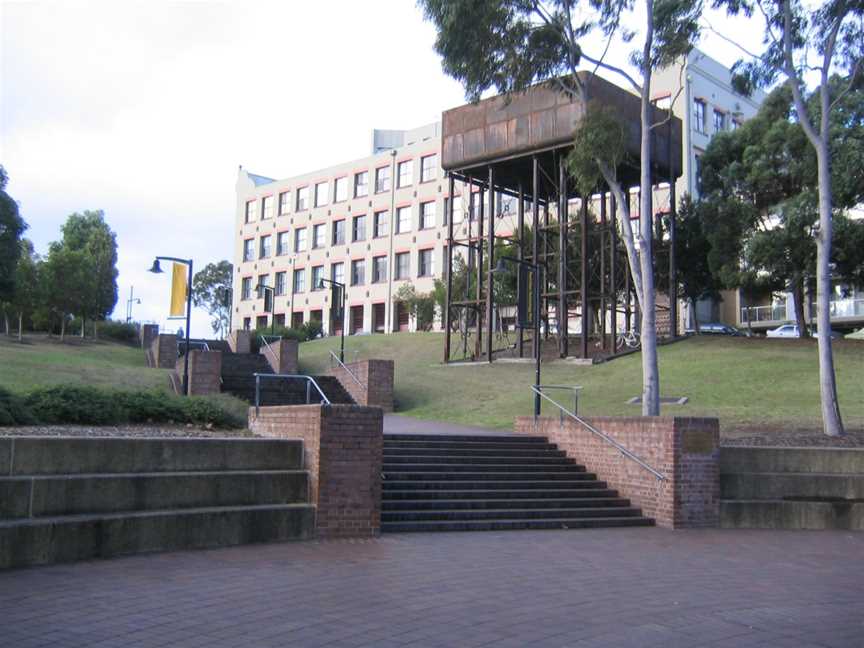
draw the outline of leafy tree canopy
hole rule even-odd
[[[0,303],[10,301],[13,295],[15,282],[15,270],[21,251],[20,242],[23,232],[27,229],[27,225],[19,213],[18,203],[6,193],[6,186],[9,179],[4,168],[0,165]]]
[[[217,263],[210,263],[194,275],[192,295],[193,302],[196,307],[204,307],[211,316],[211,325],[214,333],[222,335],[228,332],[230,324],[231,294],[233,274],[233,265],[225,259]]]

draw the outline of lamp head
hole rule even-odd
[[[156,260],[155,258],[152,266],[149,270],[149,272],[156,274],[160,274],[164,272],[161,268],[160,264],[158,257]]]
[[[499,258],[495,267],[492,271],[492,273],[498,273],[498,274],[506,272],[507,268],[505,262],[503,258]]]
[[[321,290],[325,288],[325,284],[323,280],[324,279],[319,279],[317,286],[318,289]]]

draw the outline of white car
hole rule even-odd
[[[801,338],[797,325],[791,324],[785,324],[775,329],[766,331],[766,337],[779,338]],[[837,339],[843,336],[836,331],[830,330],[830,337],[833,339]],[[810,333],[816,338],[817,333],[815,330]]]

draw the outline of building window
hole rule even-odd
[[[243,277],[241,284],[241,300],[249,300],[251,297],[251,277]]]
[[[259,259],[269,258],[271,254],[271,235],[260,236],[259,245]]]
[[[347,177],[342,177],[340,178],[336,178],[334,182],[334,202],[343,202],[347,200]]]
[[[251,326],[251,318],[249,317],[244,317],[243,322],[243,330],[248,331],[250,330]]]
[[[378,256],[373,258],[372,279],[372,283],[380,283],[386,281],[387,277],[387,256]]]
[[[703,134],[706,134],[706,105],[704,101],[700,99],[694,99],[694,126],[696,131]]]
[[[374,237],[378,238],[387,236],[388,218],[388,211],[379,211],[374,214]]]
[[[345,281],[344,268],[344,263],[340,262],[331,264],[331,280],[334,282],[339,283],[344,285]]]
[[[421,157],[421,182],[428,182],[437,178],[437,155],[432,155]]]
[[[343,220],[333,221],[332,238],[332,245],[343,245],[345,242],[345,221]]]
[[[434,201],[420,203],[420,229],[428,229],[435,226],[436,208],[435,210],[436,205]]]
[[[256,200],[246,202],[245,215],[245,222],[247,223],[251,222],[255,220],[255,214]]]
[[[297,189],[296,196],[296,211],[306,210],[309,206],[308,202],[309,198],[309,187],[302,187]]]
[[[273,217],[273,196],[267,196],[262,198],[262,220],[269,219]]]
[[[312,245],[313,249],[321,248],[326,245],[325,240],[325,224],[317,224],[313,226],[313,234]]]
[[[365,231],[365,226],[366,218],[364,214],[353,218],[352,227],[352,242],[355,242],[365,240],[366,236]]]
[[[329,183],[325,181],[326,182],[315,183],[314,204],[315,207],[320,207],[329,203]]]
[[[411,231],[411,206],[397,207],[397,212],[396,233],[399,234]]]
[[[407,160],[398,163],[397,168],[398,178],[397,187],[400,188],[408,186],[412,184],[412,166],[413,160]]]
[[[463,218],[462,209],[462,200],[457,196],[454,201],[453,206],[453,223],[456,224],[461,223]],[[444,225],[448,225],[450,202],[451,198],[444,198],[444,213],[442,221]]]
[[[281,215],[288,214],[290,209],[290,191],[286,191],[279,194],[279,214]]]
[[[368,171],[361,171],[363,172],[356,173],[354,177],[354,196],[355,198],[368,196]]]
[[[285,231],[277,233],[277,250],[276,252],[277,256],[287,255],[289,251],[289,232]]]
[[[245,239],[243,246],[243,261],[250,261],[254,260],[254,239]]]
[[[418,254],[418,277],[425,277],[432,276],[434,271],[433,266],[433,249],[420,250]]]
[[[701,155],[697,154],[695,157],[695,186],[697,191],[701,193],[702,189],[702,162]]]
[[[275,273],[275,295],[282,296],[286,294],[286,280],[287,272],[283,271]]]
[[[726,130],[726,114],[722,112],[715,109],[713,113],[714,125],[714,132],[717,133]]]
[[[257,284],[256,289],[258,299],[263,299],[265,296],[265,289],[269,284],[269,275],[263,274],[258,276]]]
[[[741,124],[739,120],[733,118],[733,119],[730,120],[730,126],[732,131],[737,131]]]
[[[386,166],[376,169],[375,184],[375,189],[376,193],[380,193],[388,191],[391,189],[391,166]]]
[[[395,260],[394,279],[398,280],[407,279],[409,278],[410,270],[410,252],[403,252],[395,254]]]
[[[351,285],[354,286],[363,285],[365,282],[365,260],[359,259],[351,262]]]
[[[324,267],[322,265],[312,267],[311,276],[311,284],[310,289],[313,291],[321,290],[320,284],[323,277],[323,273]]]
[[[293,293],[296,294],[305,292],[305,269],[295,269],[293,276]]]
[[[295,229],[294,252],[300,252],[306,250],[306,227],[302,228]]]

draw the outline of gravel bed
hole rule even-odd
[[[734,447],[749,447],[753,446],[760,447],[768,446],[781,447],[830,447],[853,448],[864,448],[864,432],[853,431],[848,433],[843,437],[830,437],[820,432],[812,432],[766,433],[757,435],[721,438],[721,446]]]
[[[7,436],[55,436],[106,437],[140,437],[163,438],[215,438],[238,437],[248,438],[254,436],[249,430],[224,430],[200,428],[192,426],[165,425],[86,426],[80,425],[56,425],[54,426],[36,426],[0,427],[0,437]]]

